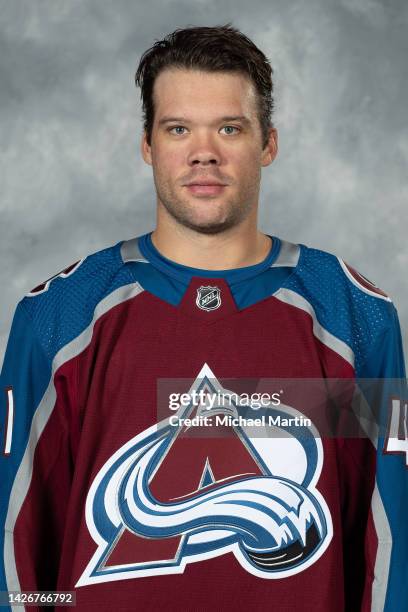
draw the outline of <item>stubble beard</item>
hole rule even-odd
[[[240,193],[240,197],[225,200],[225,204],[222,208],[222,213],[215,215],[213,219],[206,219],[200,220],[194,208],[194,198],[187,195],[183,200],[166,181],[158,180],[155,175],[154,179],[157,195],[160,201],[170,216],[178,223],[185,227],[202,234],[216,234],[224,232],[242,223],[249,215],[256,204],[259,192],[259,183],[251,182],[241,188]],[[207,204],[210,208],[212,205],[212,198],[203,198],[206,202],[199,205]]]

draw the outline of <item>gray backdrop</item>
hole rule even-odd
[[[0,0],[0,143],[1,165],[0,234],[0,281],[2,296],[0,315],[0,364],[16,302],[31,288],[84,255],[154,228],[155,199],[151,169],[140,159],[139,146],[141,131],[140,93],[134,86],[134,73],[142,52],[175,28],[190,25],[218,25],[230,21],[258,44],[270,59],[275,72],[276,106],[275,122],[279,132],[280,153],[274,163],[263,170],[259,226],[266,232],[335,252],[389,293],[399,310],[407,354],[408,339],[407,238],[407,171],[408,149],[407,107],[408,5],[404,0],[225,1],[105,0]]]

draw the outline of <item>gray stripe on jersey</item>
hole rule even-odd
[[[377,423],[375,414],[366,399],[358,384],[357,384],[353,395],[351,407],[362,429],[367,437],[371,442],[376,450],[377,448],[377,442],[379,435],[379,427]],[[378,384],[375,380],[372,385],[376,385]]]
[[[273,295],[278,299],[288,304],[296,307],[308,313],[312,317],[313,325],[313,334],[324,344],[332,349],[354,367],[354,354],[351,348],[344,342],[332,334],[321,325],[318,320],[313,306],[304,298],[299,294],[292,290],[284,288],[279,288]]]
[[[138,282],[122,286],[111,293],[97,304],[92,320],[82,333],[62,348],[55,356],[53,360],[50,380],[47,388],[33,416],[30,432],[26,448],[14,481],[9,500],[8,510],[5,525],[5,534],[4,555],[7,591],[21,591],[16,564],[13,540],[13,531],[18,515],[26,497],[32,477],[34,453],[39,439],[51,415],[56,403],[56,391],[54,383],[54,375],[60,366],[80,353],[91,343],[94,325],[101,316],[117,305],[140,294],[144,290]],[[21,612],[21,606],[12,606],[13,612]]]
[[[275,261],[270,267],[295,267],[298,262],[300,253],[300,249],[299,245],[283,240],[281,240],[281,245],[280,250],[278,256]]]
[[[378,547],[376,555],[372,593],[371,612],[383,612],[385,603],[392,546],[392,536],[389,523],[376,481],[372,496],[371,507],[378,543]],[[323,328],[318,321],[313,307],[306,299],[292,290],[281,288],[274,295],[277,299],[301,309],[311,315],[313,322],[313,333],[320,341],[340,355],[354,367],[354,353],[348,345]],[[365,417],[359,419],[360,423],[376,450],[377,448],[378,429],[374,418],[370,418],[368,405],[365,405]],[[361,410],[366,402],[363,396],[354,395],[352,406],[355,413],[361,417]]]
[[[378,543],[372,588],[371,612],[383,612],[385,608],[385,602],[388,582],[390,561],[392,548],[392,536],[388,520],[376,481],[373,493],[371,506]]]
[[[139,249],[138,242],[138,238],[134,238],[123,242],[121,249],[121,255],[124,262],[128,262],[133,261],[138,262],[149,263],[142,255]]]

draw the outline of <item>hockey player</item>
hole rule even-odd
[[[402,383],[405,373],[397,314],[391,298],[335,255],[263,233],[257,224],[261,169],[271,165],[277,153],[277,131],[272,122],[272,69],[266,57],[245,35],[229,25],[178,29],[143,54],[135,77],[142,93],[144,120],[141,154],[153,169],[158,221],[154,230],[84,257],[30,292],[17,304],[1,376],[0,420],[2,437],[1,478],[1,590],[10,592],[9,607],[14,610],[33,591],[52,591],[56,610],[64,606],[62,592],[73,591],[76,610],[268,610],[300,612],[380,611],[401,612],[408,610],[408,479],[407,406]],[[352,434],[328,435],[323,418],[313,410],[322,389],[334,380],[353,384],[337,416],[355,421]],[[382,395],[365,388],[361,396],[373,419],[367,423],[355,409],[355,383],[360,379],[386,379]],[[177,399],[176,410],[169,407],[169,398]],[[305,381],[302,393],[293,381]],[[325,384],[307,387],[307,380]]]

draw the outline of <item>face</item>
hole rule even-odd
[[[198,232],[216,234],[239,224],[257,210],[262,166],[268,166],[273,160],[277,151],[277,130],[271,129],[268,145],[262,150],[262,136],[257,114],[255,87],[245,75],[225,73],[212,73],[195,70],[170,68],[161,72],[156,79],[154,87],[154,102],[155,114],[150,147],[147,143],[145,133],[142,139],[142,154],[145,161],[152,166],[159,207],[163,207],[177,222]]]

